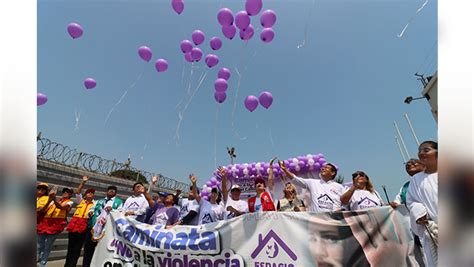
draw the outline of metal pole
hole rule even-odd
[[[403,152],[399,141],[397,136],[395,136],[395,139],[401,154],[403,159],[403,163],[406,163],[407,161],[407,160],[404,153]]]
[[[390,203],[390,199],[389,198],[386,190],[385,185],[382,185],[383,190],[387,199],[387,202]]]
[[[408,157],[408,158],[412,158],[411,157],[408,151],[403,138],[398,127],[397,123],[394,120],[394,125],[396,129],[401,142],[406,153]]]
[[[417,144],[418,147],[420,144],[420,143],[417,137],[413,127],[409,118],[406,112],[404,115],[410,128],[413,135]]]

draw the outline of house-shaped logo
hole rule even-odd
[[[379,204],[375,201],[367,197],[365,197],[361,199],[358,203],[359,205],[363,203],[363,204],[367,205],[371,205],[372,204],[376,206]]]
[[[326,194],[321,195],[319,198],[318,196],[318,200],[329,201],[333,203],[334,203],[334,202],[330,196]]]
[[[138,203],[136,202],[132,202],[128,207],[128,209],[137,208],[139,208],[140,207]]]
[[[203,215],[202,222],[203,223],[211,223],[213,222],[213,218],[212,220],[211,214],[207,213],[204,217]]]
[[[279,251],[279,247],[283,249],[286,253],[293,261],[297,261],[297,256],[276,233],[271,229],[266,236],[262,239],[262,234],[259,234],[258,245],[251,255],[251,258],[254,259],[260,254],[263,249],[266,249],[266,253],[269,258],[274,258],[278,255]],[[273,244],[270,243],[271,240],[273,240]],[[268,251],[270,250],[274,251],[271,253]]]

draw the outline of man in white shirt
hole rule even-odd
[[[192,187],[191,185],[189,194],[187,199],[181,198],[183,199],[179,199],[178,203],[181,208],[180,211],[179,218],[180,218],[178,222],[177,221],[177,225],[194,225],[194,226],[199,224],[199,218],[200,206],[198,202],[196,201],[194,193],[193,186]],[[198,195],[199,191],[196,187],[195,191]]]
[[[407,194],[406,203],[411,215],[410,220],[413,232],[420,237],[423,246],[423,250],[427,261],[427,266],[437,266],[437,234],[433,230],[435,227],[437,232],[438,216],[438,181],[437,162],[438,158],[437,143],[433,141],[426,141],[420,144],[419,149],[418,156],[420,160],[425,167],[425,171],[415,174],[409,185]]]
[[[224,207],[222,203],[218,203],[218,198],[219,196],[218,189],[215,187],[211,189],[211,194],[209,198],[209,201],[201,197],[197,192],[197,177],[191,174],[189,178],[192,183],[193,193],[197,202],[198,202],[200,206],[199,219],[199,225],[216,222],[223,219],[224,213]]]
[[[148,202],[144,195],[145,189],[144,185],[140,182],[136,182],[132,187],[133,191],[133,195],[130,196],[125,202],[121,211],[124,212],[125,216],[130,216],[130,217],[143,222],[145,216],[146,210],[149,206]]]
[[[279,161],[279,166],[292,181],[294,185],[302,187],[306,189],[310,192],[310,202],[308,211],[313,212],[323,212],[341,210],[341,205],[340,198],[344,191],[344,187],[340,184],[334,181],[337,174],[337,169],[332,163],[328,163],[321,168],[319,175],[321,179],[305,179],[298,177],[287,169],[282,161]]]
[[[228,198],[227,180],[227,176],[226,172],[224,168],[220,167],[219,172],[222,178],[222,182],[221,187],[222,185],[223,198],[225,205],[225,212],[224,219],[231,219],[233,218],[249,212],[248,206],[247,202],[240,199],[241,190],[239,185],[237,184],[232,185],[230,192],[232,197]]]

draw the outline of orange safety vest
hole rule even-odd
[[[43,208],[47,203],[49,198],[46,194],[46,196],[41,196],[39,199],[38,197],[36,207],[37,209],[39,208]]]
[[[94,204],[94,202],[87,203],[85,199],[84,199],[77,205],[74,215],[73,213],[73,217],[87,218],[88,216],[88,214],[91,208]]]
[[[65,210],[57,208],[55,204],[52,202],[48,208],[46,213],[45,218],[65,219],[67,218],[67,215],[70,209],[70,208]],[[68,199],[63,199],[59,200],[60,205],[61,204],[67,201],[70,201],[69,197]]]
[[[274,211],[276,210],[269,193],[268,192],[264,192],[260,198],[262,206],[262,211]],[[258,196],[253,196],[248,199],[248,202],[249,212],[255,212],[255,208],[256,198]]]

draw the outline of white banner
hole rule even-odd
[[[383,207],[359,212],[309,213],[269,212],[248,214],[230,220],[198,226],[177,226],[168,230],[159,225],[152,226],[132,220],[115,211],[109,215],[104,237],[99,241],[92,262],[92,266],[115,267],[125,266],[196,267],[236,267],[240,266],[271,267],[325,266],[418,266],[413,255],[414,244],[406,217],[407,212],[404,207],[394,210],[389,207]]]

